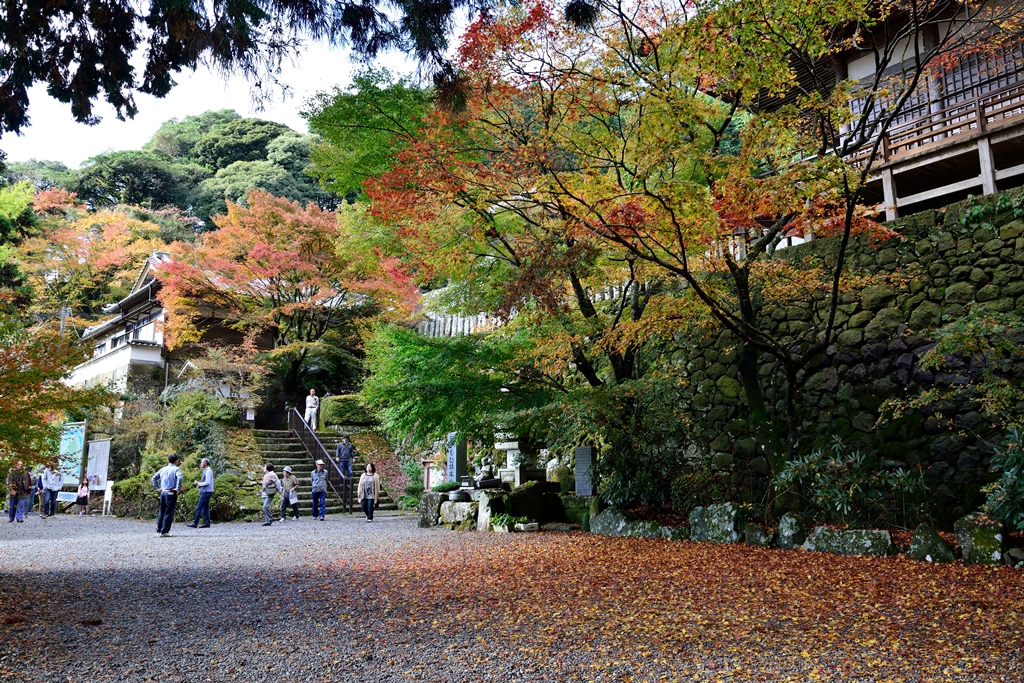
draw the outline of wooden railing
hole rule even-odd
[[[960,138],[979,133],[984,133],[1024,119],[1024,73],[1020,80],[993,91],[979,93],[977,86],[971,90],[972,97],[964,101],[949,105],[939,111],[929,112],[911,120],[892,127],[883,134],[881,146],[873,164],[882,164],[896,161],[903,157],[956,142]],[[867,162],[871,150],[864,148],[848,156],[847,160],[856,165],[861,165]]]
[[[343,511],[353,513],[353,485],[352,478],[344,476],[334,459],[320,441],[316,434],[305,421],[297,409],[293,407],[288,411],[288,429],[296,435],[314,461],[323,460],[326,464],[328,471],[328,484],[342,503]]]

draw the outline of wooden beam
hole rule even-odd
[[[919,202],[937,198],[947,194],[976,187],[982,186],[982,179],[979,175],[978,177],[972,178],[947,185],[942,187],[908,196],[898,198],[897,202],[899,207],[908,206]]]

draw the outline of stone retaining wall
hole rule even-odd
[[[804,451],[830,444],[832,435],[839,435],[882,468],[923,467],[930,477],[934,513],[945,526],[978,506],[983,498],[980,488],[992,478],[988,468],[992,445],[999,442],[1000,432],[976,404],[943,402],[884,426],[876,426],[880,407],[887,398],[912,396],[924,390],[967,382],[979,369],[968,364],[956,372],[935,374],[920,367],[920,356],[933,345],[932,330],[941,323],[965,315],[969,303],[999,312],[1020,314],[1024,309],[1024,221],[1012,215],[1015,204],[1024,203],[1024,195],[1020,191],[961,202],[941,211],[928,211],[890,223],[902,238],[879,243],[865,237],[852,240],[849,260],[864,272],[879,275],[892,274],[891,282],[844,294],[838,316],[837,342],[811,371],[800,399]],[[697,339],[679,333],[673,361],[686,368],[691,384],[696,430],[690,434],[692,451],[715,469],[735,471],[748,494],[755,498],[766,488],[770,470],[753,437],[736,366],[736,342],[728,332]],[[815,312],[801,305],[775,307],[762,312],[775,334],[783,338],[807,329]],[[836,239],[823,239],[785,250],[785,259],[830,258],[838,246]],[[1024,380],[1024,361],[1017,359],[1002,369],[1015,383]],[[1002,195],[1001,212],[980,216],[977,206],[995,206]],[[769,377],[778,370],[768,362],[760,368],[761,376]],[[781,400],[781,392],[766,397],[773,402]]]

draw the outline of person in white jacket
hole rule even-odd
[[[56,513],[57,499],[58,494],[62,489],[64,485],[64,475],[58,468],[56,464],[51,462],[47,466],[42,475],[44,495],[44,503],[43,512],[40,517],[44,519],[54,516]]]
[[[320,399],[316,395],[315,389],[311,389],[309,394],[306,398],[306,402],[304,420],[312,431],[316,431],[317,427],[317,423],[318,411],[320,403]]]

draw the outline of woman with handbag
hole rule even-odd
[[[273,518],[272,505],[274,497],[281,488],[281,483],[278,477],[274,472],[274,465],[268,462],[265,466],[265,474],[262,481],[262,487],[261,494],[263,498],[263,509],[264,521],[263,526],[271,526],[274,520]]]
[[[282,496],[280,508],[281,522],[286,521],[288,508],[290,505],[292,509],[292,520],[299,520],[298,496],[297,491],[298,480],[292,473],[292,468],[289,466],[285,466],[281,480],[281,490]]]
[[[358,497],[367,522],[372,522],[375,503],[380,497],[380,487],[379,478],[377,474],[373,463],[367,463],[364,473],[361,476],[358,485]]]

